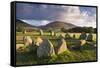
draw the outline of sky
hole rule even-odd
[[[21,3],[17,3],[16,6],[16,18],[28,23],[36,26],[46,25],[47,24],[54,21],[61,21],[73,24],[75,25],[84,27],[85,26],[94,27],[95,29],[96,25],[96,7],[89,7],[77,6],[73,6],[57,5],[53,5],[41,4],[37,4]]]

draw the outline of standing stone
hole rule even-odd
[[[54,36],[54,31],[51,31],[51,36]]]
[[[80,45],[82,46],[86,44],[86,40],[80,40]]]
[[[74,40],[76,37],[74,33],[73,36]]]
[[[28,33],[27,32],[26,28],[24,27],[23,26],[22,33],[24,34]]]
[[[65,37],[61,34],[58,38],[59,39],[63,39]]]
[[[32,40],[30,36],[24,36],[23,42],[24,40],[24,45],[28,46],[26,45],[32,45]]]
[[[40,29],[40,35],[43,35],[43,31],[44,30]]]
[[[52,56],[56,54],[55,53],[53,45],[48,39],[37,38],[36,43],[37,47],[38,45],[37,52],[37,56],[39,57],[41,57],[46,56],[44,57],[48,56]]]
[[[96,43],[95,45],[94,43],[94,47],[97,47]]]
[[[66,51],[66,52],[70,53],[70,52],[67,47],[66,42],[63,38],[62,38],[58,40],[58,43],[56,49],[56,53],[59,54],[60,54]]]
[[[92,33],[89,33],[88,37],[87,35],[87,41],[92,42],[93,37]]]
[[[44,40],[40,37],[36,37],[38,38],[35,40],[35,44],[36,46],[40,46],[40,45],[43,41]]]
[[[66,32],[65,39],[70,39],[71,38],[69,34],[67,33]]]
[[[23,34],[26,34],[26,30],[23,30]]]
[[[85,32],[81,33],[81,34],[79,38],[80,40],[80,45],[82,46],[86,44],[86,40],[87,36]]]
[[[81,40],[86,40],[87,35],[86,34],[84,31],[83,34],[82,32],[79,38]]]

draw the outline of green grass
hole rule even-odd
[[[33,47],[28,47],[29,51],[28,52],[26,47],[26,51],[22,52],[17,52],[16,55],[16,64],[19,65],[24,65],[39,64],[47,64],[51,63],[49,64],[54,63],[62,63],[71,62],[75,62],[90,61],[95,61],[96,59],[96,49],[94,48],[92,48],[88,46],[83,46],[81,50],[77,50],[77,51],[70,50],[71,53],[64,52],[64,53],[57,55],[56,55],[52,57],[46,57],[38,58],[36,54],[36,52]]]
[[[22,39],[23,36],[30,36],[35,38],[39,36],[41,36],[39,32],[28,32],[25,34],[24,34],[21,32],[16,32],[16,40]],[[50,39],[59,37],[59,35],[63,34],[61,35],[65,35],[65,33],[61,33],[61,32],[56,33],[56,36],[51,37],[51,36],[50,32],[44,32],[43,36],[41,37],[45,37]],[[78,39],[79,39],[80,33],[70,33],[69,34],[72,38],[74,34],[75,34],[75,38]],[[96,41],[96,34],[93,34],[93,41],[97,42]],[[88,33],[87,32],[87,34],[88,34]]]
[[[91,47],[91,46],[86,44],[86,45],[81,47],[81,50],[76,50],[78,51],[72,50],[70,50],[71,53],[64,52],[64,53],[57,55],[56,55],[52,57],[46,57],[38,58],[36,54],[36,48],[32,46],[24,48],[24,50],[22,49],[18,50],[16,54],[16,64],[19,65],[24,65],[39,64],[43,64],[56,63],[75,62],[90,61],[95,61],[96,59],[96,48]],[[17,32],[16,35],[17,35],[16,38],[16,43],[23,43],[23,42],[22,40],[24,35],[29,36],[30,36],[35,39],[36,38],[41,35],[40,34],[39,32],[34,33],[32,32],[24,34],[20,33],[22,32]],[[55,48],[57,44],[58,39],[57,41],[58,36],[62,33],[56,33],[56,36],[50,36],[50,33],[43,33],[45,34],[41,37],[44,37],[50,40],[54,46]],[[75,34],[76,38],[75,36],[75,39],[70,39],[66,40],[67,46],[75,45],[77,40],[79,37],[80,33],[74,33],[70,33],[70,36],[73,37],[73,34]],[[93,43],[96,43],[96,34],[93,34]],[[64,32],[63,35],[65,34]]]

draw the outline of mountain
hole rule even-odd
[[[77,26],[72,24],[60,21],[56,21],[52,22],[44,26],[39,27],[45,30],[48,30],[46,29],[51,30],[57,31],[61,30],[61,28],[69,29],[77,27]]]
[[[69,29],[73,28],[78,27],[72,24],[60,21],[55,21],[43,26],[34,26],[32,25],[17,19],[16,20],[16,28],[19,32],[21,29],[25,29],[29,31],[32,30],[30,31],[37,30],[41,29],[45,31],[51,30],[56,31],[61,31],[61,28],[68,29]]]
[[[38,28],[37,27],[27,23],[22,21],[18,19],[16,19],[16,31],[23,31],[24,29],[28,31],[38,30]]]
[[[36,27],[34,26],[33,26],[29,24],[27,24],[27,23],[20,20],[16,19],[16,26],[27,27]]]

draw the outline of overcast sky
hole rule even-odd
[[[96,7],[88,7],[72,6],[56,5],[49,5],[37,4],[21,3],[17,3],[16,6],[16,18],[19,19],[20,19],[28,23],[36,26],[45,25],[53,21],[61,21],[74,24],[74,25],[81,26],[89,26],[96,27]]]

